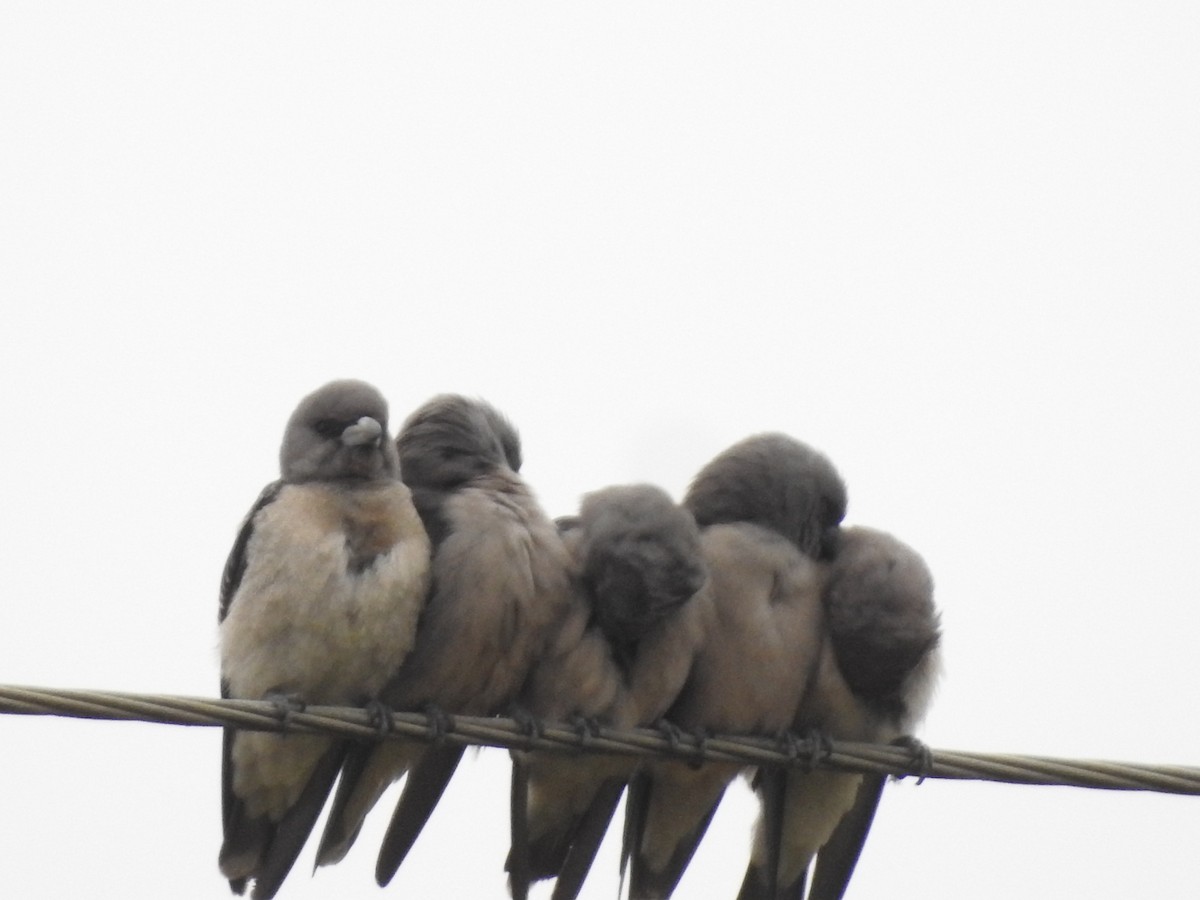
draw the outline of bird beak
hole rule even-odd
[[[341,436],[342,443],[349,447],[357,447],[378,442],[384,432],[380,423],[372,417],[364,416],[344,430]]]

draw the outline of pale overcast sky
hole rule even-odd
[[[1195,4],[1130,2],[522,4],[38,3],[0,7],[0,436],[0,538],[6,594],[0,605],[0,683],[216,695],[216,585],[239,521],[275,470],[284,421],[300,396],[335,376],[370,379],[390,398],[395,422],[436,391],[481,394],[508,413],[524,435],[526,475],[552,515],[572,512],[581,492],[615,482],[656,481],[679,497],[692,474],[719,450],[755,430],[784,430],[828,452],[850,485],[850,521],[890,530],[923,553],[935,575],[945,634],[945,674],[922,735],[932,746],[1200,765],[1198,394],[1200,390],[1200,12]],[[5,897],[219,898],[219,730],[0,716]],[[848,898],[1196,897],[1200,798],[929,781],[891,786]],[[390,890],[396,896],[505,898],[507,756],[490,750],[465,768]],[[732,897],[743,875],[752,805],[738,792],[728,798],[677,898]],[[310,847],[279,896],[371,898],[381,812],[343,864],[310,877]],[[616,896],[616,846],[607,845],[584,895]]]

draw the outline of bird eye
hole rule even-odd
[[[328,438],[333,438],[339,436],[343,430],[342,424],[335,420],[327,418],[317,421],[313,427],[316,432],[323,437]]]

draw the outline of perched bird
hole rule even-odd
[[[282,477],[264,490],[244,522],[225,567],[220,593],[219,628],[222,697],[275,700],[282,710],[295,703],[359,704],[373,700],[410,650],[430,577],[430,543],[407,488],[398,479],[398,458],[388,434],[387,404],[376,389],[360,381],[345,380],[329,383],[303,399],[287,423],[280,456]],[[252,879],[255,899],[273,896],[295,860],[331,788],[347,745],[323,736],[242,731],[224,729],[222,776],[224,838],[219,857],[220,869],[238,895]]]
[[[713,614],[684,689],[665,717],[676,726],[693,731],[774,736],[789,728],[820,660],[822,618],[822,558],[833,548],[846,504],[845,486],[828,458],[784,434],[767,434],[750,437],[720,454],[695,477],[684,502],[702,528],[702,547],[709,570]],[[741,768],[735,764],[705,763],[698,766],[659,760],[647,766],[629,785],[621,865],[629,870],[631,899],[669,898],[703,836],[725,790]]]
[[[402,426],[397,442],[401,472],[433,542],[433,581],[412,652],[381,693],[381,700],[392,709],[429,711],[435,714],[491,715],[510,711],[532,666],[542,654],[571,601],[570,560],[563,542],[515,468],[520,466],[520,444],[514,427],[489,404],[455,395],[439,395],[415,411]],[[407,771],[407,780],[379,854],[375,876],[381,885],[388,883],[423,827],[463,755],[463,748],[412,740],[394,740],[356,748],[348,756],[318,852],[317,865],[338,862],[353,844],[365,817],[387,787]]]
[[[534,668],[521,703],[530,714],[553,721],[578,720],[583,728],[606,726],[623,729],[652,724],[664,714],[684,684],[702,635],[707,599],[700,594],[708,578],[693,517],[659,488],[648,485],[610,487],[584,496],[578,517],[558,522],[575,565],[575,604],[543,660]],[[513,751],[514,769],[512,849],[509,856],[510,886],[515,900],[526,897],[529,881],[558,876],[553,898],[563,900],[577,895],[636,762],[630,757]]]
[[[926,712],[939,666],[940,635],[931,576],[919,554],[886,533],[859,527],[843,530],[823,594],[826,608],[825,634],[817,675],[796,722],[797,728],[848,741],[885,742],[909,736]],[[763,809],[739,900],[769,900],[803,898],[807,871],[815,855],[816,862],[809,900],[838,900],[844,892],[870,826],[886,777],[821,770],[806,772],[789,770],[778,780],[759,778]],[[778,813],[778,850],[768,846],[767,809],[775,802]],[[778,866],[773,891],[767,861],[769,855],[778,856]],[[767,791],[780,791],[779,797],[768,797]]]

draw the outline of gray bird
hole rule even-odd
[[[401,472],[433,542],[433,581],[412,652],[380,696],[391,709],[481,715],[507,712],[571,602],[570,559],[553,523],[547,518],[515,468],[520,466],[520,444],[514,427],[489,404],[455,395],[440,395],[416,410],[403,425],[397,440]],[[338,862],[352,846],[364,819],[386,788],[407,771],[408,777],[379,854],[375,875],[382,886],[391,879],[427,820],[461,758],[463,748],[408,740],[392,740],[349,753],[317,855],[318,866]]]
[[[821,641],[823,569],[819,560],[833,547],[846,504],[845,485],[826,457],[786,435],[768,434],[751,437],[721,453],[695,477],[684,503],[702,527],[702,547],[709,570],[713,615],[683,691],[666,715],[678,727],[694,731],[775,736],[790,727],[818,664]],[[662,760],[648,765],[629,785],[621,867],[629,867],[632,900],[670,897],[698,845],[727,787],[740,770],[736,764],[710,763],[695,766]]]
[[[603,725],[623,729],[652,724],[664,714],[684,684],[701,637],[707,599],[700,595],[708,577],[694,520],[661,489],[648,485],[615,486],[584,496],[578,518],[559,521],[575,565],[576,596],[572,610],[544,659],[535,668],[524,693],[523,706],[533,715],[550,720],[582,719],[582,727]],[[557,877],[554,900],[576,897],[636,762],[629,757],[514,752],[513,837],[508,866],[512,896],[525,898],[530,880]]]
[[[890,535],[858,526],[843,530],[824,592],[826,611],[825,636],[817,675],[796,723],[798,729],[817,731],[829,737],[849,741],[886,742],[909,736],[926,712],[938,670],[940,634],[931,576],[920,555]],[[865,776],[822,769],[808,773],[789,769],[780,783],[761,778],[759,788],[764,810],[756,829],[751,861],[739,896],[740,900],[769,900],[803,898],[807,871],[815,856],[816,862],[809,900],[838,900],[842,897],[870,826],[885,780],[884,776]],[[778,850],[768,847],[768,791],[780,791]],[[772,852],[779,858],[774,892],[769,883],[768,855]]]
[[[220,591],[219,625],[222,697],[275,700],[282,710],[295,703],[361,704],[374,698],[411,649],[430,574],[430,543],[407,488],[398,479],[398,458],[388,433],[387,405],[377,390],[361,381],[343,380],[328,384],[303,399],[287,424],[280,455],[282,477],[264,490],[243,523],[225,568]],[[330,790],[346,747],[344,742],[321,736],[226,730],[223,739],[222,778],[224,840],[218,862],[233,891],[241,895],[251,880],[255,899],[272,897],[294,862]]]

